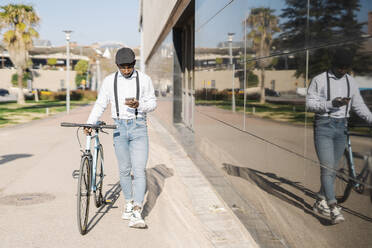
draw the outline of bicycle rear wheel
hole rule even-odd
[[[349,155],[347,150],[346,149],[339,163],[338,168],[335,180],[335,195],[338,203],[342,203],[346,201],[349,196],[351,192],[352,186],[353,185],[351,180],[349,180],[349,176],[351,176],[350,166],[349,159]]]
[[[104,202],[102,193],[103,185],[104,174],[103,167],[104,158],[103,157],[103,148],[101,144],[98,150],[97,158],[96,175],[96,181],[95,179],[96,185],[96,190],[94,195],[95,199],[95,204],[97,208],[101,206],[102,206],[103,202]]]
[[[90,187],[91,181],[90,168],[90,160],[88,156],[83,156],[81,160],[78,183],[77,204],[77,219],[79,232],[83,235],[87,232],[87,227],[89,211],[90,195]]]

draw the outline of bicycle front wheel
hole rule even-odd
[[[95,199],[95,204],[97,208],[101,206],[102,206],[103,202],[104,202],[102,193],[103,185],[104,174],[103,167],[104,158],[103,157],[103,148],[101,144],[100,145],[98,151],[97,157],[96,176],[96,181],[95,179],[96,185],[96,190],[94,195]]]
[[[87,231],[87,227],[89,211],[90,195],[90,187],[91,181],[90,168],[90,160],[88,156],[87,156],[82,157],[80,168],[78,181],[77,204],[77,219],[79,231],[83,236]]]
[[[337,172],[335,180],[335,195],[338,203],[342,203],[346,201],[349,196],[351,192],[352,186],[352,182],[349,178],[351,175],[349,157],[348,151],[346,149],[339,163]]]

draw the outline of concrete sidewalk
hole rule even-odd
[[[68,115],[59,115],[25,125],[0,129],[0,247],[258,247],[251,236],[231,211],[217,195],[209,183],[192,162],[182,148],[163,126],[153,116],[149,117],[148,124],[150,140],[150,153],[147,171],[148,191],[143,213],[149,228],[142,230],[128,228],[127,223],[120,218],[123,209],[124,201],[118,181],[118,171],[112,143],[112,132],[108,135],[101,134],[101,138],[105,151],[105,175],[104,189],[107,198],[112,199],[112,204],[96,209],[91,201],[89,224],[89,232],[84,236],[79,235],[76,223],[76,180],[71,177],[72,170],[78,169],[80,152],[74,128],[59,128],[59,122],[85,122],[92,106],[76,108]],[[109,123],[113,123],[107,110],[102,119]]]

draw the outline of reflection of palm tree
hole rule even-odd
[[[269,55],[273,40],[273,34],[280,31],[278,24],[278,20],[277,16],[273,15],[274,10],[267,8],[253,8],[250,14],[246,20],[247,25],[251,30],[247,36],[247,38],[253,40],[253,49],[255,50],[257,58],[264,57]],[[264,68],[271,64],[271,59],[258,60],[257,64],[261,70],[261,93],[260,102],[265,104],[265,88],[264,86],[265,72]]]
[[[39,22],[39,18],[35,12],[32,6],[22,5],[9,4],[1,7],[0,18],[0,23],[4,26],[10,29],[4,33],[4,42],[7,47],[10,57],[17,70],[18,78],[18,85],[19,89],[18,96],[18,103],[23,105],[24,101],[24,97],[22,89],[22,84],[23,74],[24,70],[28,67],[28,52],[32,46],[32,37],[38,37],[38,33],[33,27]]]

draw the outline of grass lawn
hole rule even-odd
[[[275,104],[268,103],[262,104],[256,101],[247,101],[246,108],[246,114],[259,117],[278,121],[290,123],[300,124],[305,125],[305,117],[307,117],[307,123],[312,123],[314,114],[309,112],[305,112],[305,106],[301,105]],[[232,110],[231,101],[211,101],[200,100],[196,101],[196,105],[214,105],[220,108],[228,110]],[[236,111],[243,111],[243,101],[237,99],[236,104]]]
[[[54,101],[42,100],[38,102],[32,101],[26,101],[26,105],[19,105],[16,103],[0,103],[0,127],[3,127],[21,123],[30,122],[28,121],[44,118],[49,115],[53,115],[57,113],[66,111],[66,101]],[[84,105],[89,103],[91,101],[70,101],[70,109],[80,106]],[[48,115],[46,114],[48,110]]]

